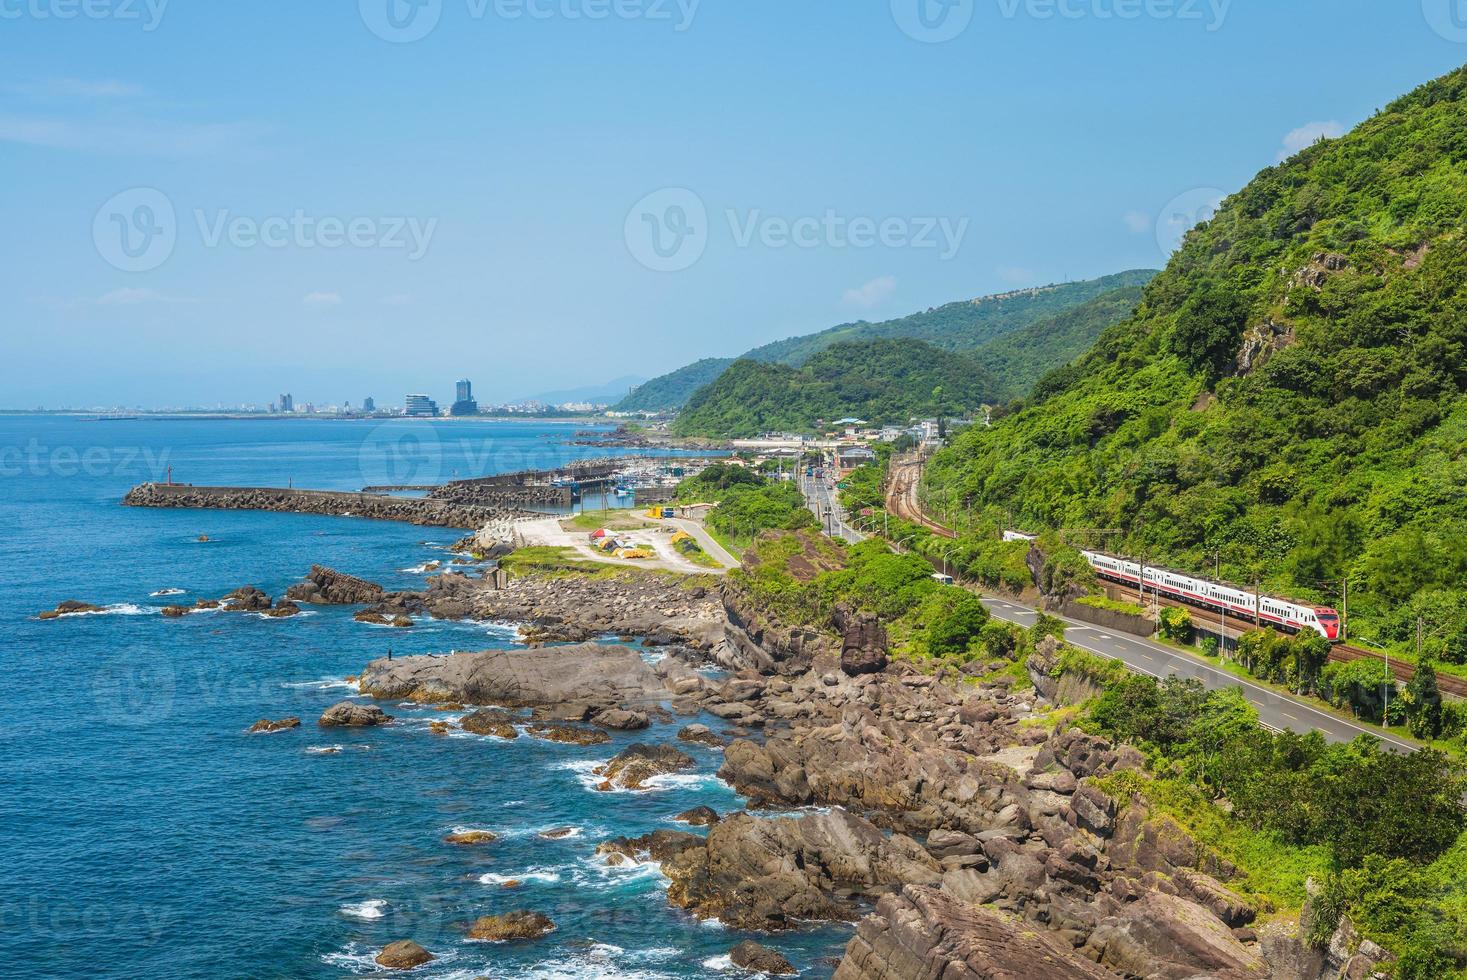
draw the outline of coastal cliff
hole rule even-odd
[[[133,488],[123,499],[125,506],[163,508],[245,510],[301,513],[397,521],[419,525],[477,530],[493,523],[507,523],[541,516],[505,506],[459,504],[432,499],[397,497],[358,493],[269,488],[188,486],[175,484],[146,483]]]

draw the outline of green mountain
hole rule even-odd
[[[698,389],[710,383],[735,362],[729,358],[707,358],[642,384],[614,406],[614,410],[628,412],[655,412],[674,411],[681,408]]]
[[[978,348],[974,354],[991,374],[1002,381],[1007,397],[1015,398],[1026,396],[1041,377],[1086,353],[1105,329],[1126,319],[1133,313],[1141,300],[1142,286],[1132,286],[1113,290],[1063,312],[1001,335]]]
[[[816,421],[855,416],[875,423],[905,422],[915,414],[930,413],[940,397],[945,412],[972,409],[994,398],[998,385],[979,363],[966,355],[944,352],[922,341],[885,338],[855,342],[840,342],[815,354],[800,368],[741,359],[693,396],[674,424],[674,431],[682,435],[749,437],[769,430],[800,431],[812,429]]]
[[[1006,334],[1028,328],[1095,301],[1112,291],[1140,288],[1156,273],[1151,270],[1133,270],[1089,281],[1051,285],[952,303],[902,318],[878,323],[861,322],[844,324],[818,333],[766,344],[743,355],[747,359],[799,367],[819,351],[842,341],[908,337],[923,340],[945,351],[971,351]],[[734,361],[730,359],[706,359],[646,383],[614,407],[618,411],[663,411],[680,409],[698,388],[714,379]],[[1079,354],[1109,322],[1091,322],[1093,332],[1085,344],[1064,343],[1063,353],[1046,360],[1039,374]],[[1001,390],[1020,394],[1027,390],[1029,379]],[[1119,320],[1129,309],[1114,317]]]
[[[1105,535],[1075,531],[1071,538],[1197,570],[1220,566],[1224,577],[1339,606],[1347,578],[1353,638],[1414,642],[1419,615],[1427,648],[1453,661],[1467,661],[1467,244],[1467,72],[1466,68],[1421,87],[1338,140],[1321,142],[1261,174],[1188,236],[1168,267],[1147,286],[1135,316],[1109,329],[1076,365],[1043,378],[1032,405],[988,429],[970,429],[935,459],[928,478],[935,486],[1032,529],[1114,529]]]
[[[1090,301],[1111,290],[1145,285],[1156,273],[1152,270],[1134,270],[1086,281],[1045,286],[955,302],[897,319],[877,323],[859,322],[841,325],[815,334],[783,340],[754,349],[744,356],[754,360],[782,363],[797,367],[821,350],[837,342],[881,338],[914,338],[948,351],[972,351],[1001,336]]]

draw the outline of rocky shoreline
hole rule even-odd
[[[727,747],[718,775],[747,799],[748,813],[698,818],[707,835],[662,829],[644,838],[607,841],[597,851],[608,862],[655,860],[669,880],[668,901],[696,917],[774,935],[812,921],[860,922],[834,974],[840,980],[902,980],[933,977],[1010,977],[1037,970],[1047,977],[1257,980],[1328,980],[1369,977],[1383,955],[1378,948],[1343,941],[1321,951],[1304,943],[1299,922],[1282,917],[1254,929],[1260,910],[1232,886],[1237,870],[1139,795],[1112,794],[1117,773],[1146,779],[1140,753],[1046,718],[1055,643],[1049,640],[1034,658],[1038,689],[1016,690],[1008,674],[977,681],[956,673],[930,675],[884,657],[884,635],[870,618],[841,613],[844,636],[818,635],[795,645],[768,620],[751,632],[751,613],[731,594],[728,635],[650,666],[634,649],[591,645],[371,662],[361,676],[361,692],[386,699],[512,706],[586,722],[628,711],[711,713],[740,733]],[[634,746],[602,769],[606,788],[639,789],[650,775],[679,770],[681,753]],[[725,679],[711,680],[688,667],[700,658],[733,669]],[[753,636],[781,638],[766,649]],[[701,726],[691,739],[718,737]]]
[[[833,975],[840,980],[1014,977],[1033,970],[1048,978],[1171,980],[1361,980],[1374,974],[1385,953],[1351,935],[1348,919],[1325,949],[1306,944],[1307,923],[1255,905],[1233,866],[1133,789],[1149,780],[1141,753],[1073,727],[1057,706],[1084,698],[1084,680],[1058,676],[1057,641],[1045,639],[1027,661],[1032,687],[1008,670],[923,670],[888,657],[885,629],[873,616],[838,606],[828,629],[789,627],[735,584],[648,573],[473,574],[472,566],[433,575],[423,590],[397,591],[316,565],[280,602],[249,586],[213,605],[260,613],[315,604],[351,605],[385,623],[415,617],[494,619],[522,624],[527,648],[372,660],[356,679],[360,693],[391,705],[409,702],[469,713],[430,726],[440,736],[453,727],[508,740],[524,736],[587,745],[680,716],[713,716],[723,726],[684,725],[678,739],[724,750],[718,776],[746,799],[746,813],[680,813],[677,821],[706,831],[660,830],[641,838],[602,841],[595,853],[607,863],[654,861],[668,880],[667,902],[693,916],[772,935],[820,921],[859,923]],[[695,763],[673,744],[633,744],[593,770],[600,791],[636,792]],[[320,727],[368,728],[395,723],[377,704],[346,701],[326,709]],[[748,962],[780,966],[779,952],[755,944],[739,954]],[[383,951],[385,960],[406,963],[420,958],[411,945]],[[295,729],[300,719],[257,722],[256,734]],[[642,640],[642,648],[586,641],[608,636]],[[69,601],[47,615],[61,616],[93,608]],[[549,930],[539,924],[517,940],[531,942]]]

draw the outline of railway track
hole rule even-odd
[[[955,532],[928,517],[920,507],[918,491],[924,460],[916,456],[891,461],[886,502],[889,512],[909,522],[926,528],[939,536],[951,539],[957,536]],[[1224,632],[1223,615],[1163,596],[1147,594],[1146,601],[1156,600],[1165,605],[1187,609],[1195,621],[1217,632]],[[1330,650],[1329,659],[1333,662],[1349,662],[1362,659],[1380,659],[1382,654],[1338,643]],[[1467,698],[1467,680],[1449,674],[1437,673],[1439,691],[1460,698]],[[1413,665],[1397,660],[1388,664],[1393,675],[1401,683],[1409,683],[1416,673]],[[1106,586],[1119,597],[1141,605],[1139,590],[1107,581]],[[1228,617],[1232,624],[1240,624],[1239,617]],[[1239,631],[1233,630],[1227,635],[1235,637]]]

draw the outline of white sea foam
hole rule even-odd
[[[324,690],[342,688],[356,690],[358,686],[356,682],[338,678],[324,678],[316,680],[297,682],[282,682],[280,686],[286,688]]]
[[[704,959],[701,964],[703,968],[716,971],[730,971],[734,969],[730,954],[724,954]]]
[[[480,883],[488,885],[503,885],[510,882],[518,882],[535,881],[547,883],[555,883],[561,881],[561,873],[555,869],[533,868],[523,872],[510,874],[486,873],[479,877]]]
[[[65,618],[91,616],[107,616],[112,615],[133,616],[158,614],[162,611],[162,607],[156,606],[143,606],[132,603],[117,603],[96,609],[75,612],[61,613],[58,618]]]
[[[340,910],[341,914],[348,917],[366,920],[373,920],[383,918],[388,904],[385,900],[374,899],[357,903],[343,905]]]
[[[187,590],[179,588],[166,588],[149,593],[150,597],[162,597],[186,594]]]
[[[344,746],[340,745],[332,745],[328,746],[309,746],[304,751],[309,754],[334,754],[339,753],[344,750]]]

